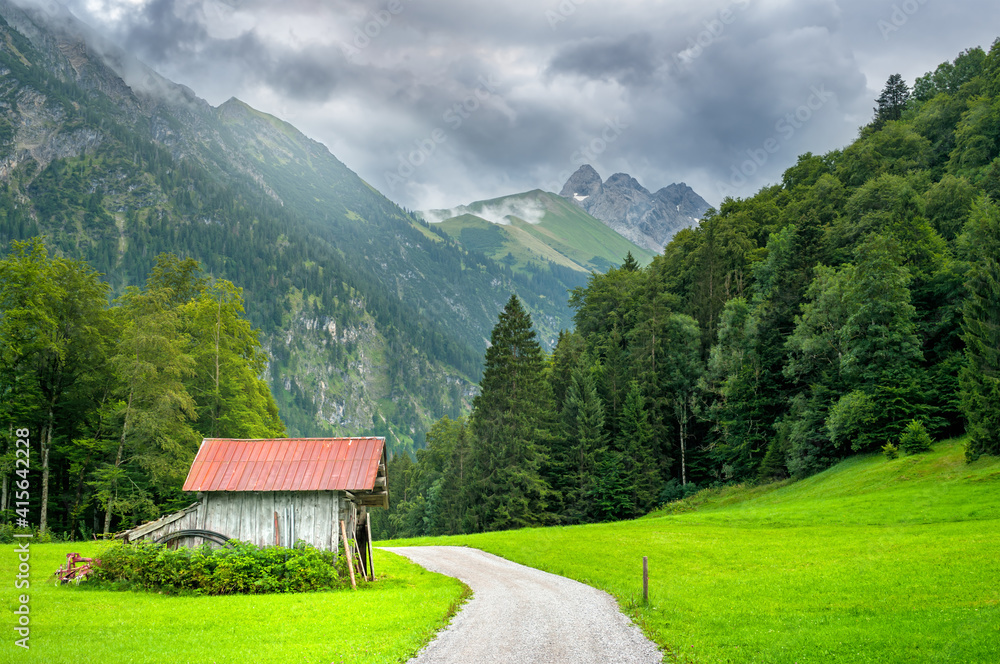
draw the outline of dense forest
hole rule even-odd
[[[453,243],[446,234],[385,198],[320,145],[290,125],[234,99],[214,108],[188,90],[147,71],[140,81],[122,79],[129,63],[140,72],[144,67],[124,52],[108,59],[65,19],[49,25],[42,13],[0,1],[0,103],[5,109],[0,118],[0,253],[13,241],[43,236],[52,254],[84,261],[103,275],[115,297],[144,282],[161,252],[198,260],[206,273],[243,288],[249,321],[260,330],[271,359],[266,376],[288,431],[294,435],[376,434],[386,436],[394,450],[421,446],[425,429],[438,417],[466,412],[481,371],[482,354],[494,317],[511,292],[517,292],[544,332],[548,347],[571,318],[564,293],[586,282],[586,273],[543,263],[519,270]]]
[[[180,490],[202,437],[281,437],[286,433],[264,375],[267,360],[258,333],[245,318],[242,291],[226,280],[207,278],[195,260],[159,255],[143,288],[130,287],[112,302],[108,285],[87,263],[51,256],[41,240],[15,242],[0,263],[0,423],[4,443],[0,460],[2,514],[8,523],[18,516],[45,531],[82,538],[144,521],[191,502]],[[16,453],[15,434],[30,443],[27,461]],[[20,492],[31,496],[28,507],[18,503]]]
[[[912,89],[896,74],[888,80],[872,120],[849,147],[820,156],[805,153],[778,183],[742,200],[727,199],[695,228],[681,231],[652,263],[642,270],[630,259],[571,292],[576,330],[563,333],[551,356],[541,352],[525,309],[512,297],[494,330],[479,394],[468,419],[440,419],[427,434],[427,449],[393,458],[389,471],[394,506],[376,521],[381,537],[440,534],[628,518],[708,485],[805,477],[855,453],[917,451],[929,440],[968,434],[967,458],[1000,451],[1000,41],[987,53],[975,47],[917,80]]]

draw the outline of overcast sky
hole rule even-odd
[[[62,0],[76,15],[171,80],[185,84],[215,106],[233,96],[289,122],[322,143],[359,175],[398,203],[414,209],[444,207],[536,188],[557,189],[580,164],[590,162],[604,178],[625,171],[650,190],[684,180],[715,206],[725,195],[746,196],[777,180],[802,152],[822,153],[848,144],[871,117],[874,100],[891,74],[900,72],[908,83],[969,47],[989,48],[999,33],[995,0],[379,0]]]

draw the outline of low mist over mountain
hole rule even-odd
[[[604,182],[592,166],[585,164],[572,175],[559,193],[563,197],[573,201],[590,214],[636,244],[658,254],[680,229],[694,225],[710,206],[704,199],[684,183],[672,184],[653,193],[644,188],[632,177],[623,173],[615,173]]]
[[[584,285],[591,271],[603,272],[624,262],[630,252],[639,264],[644,265],[652,260],[654,253],[633,243],[565,199],[548,192],[534,190],[443,210],[433,210],[421,213],[424,219],[469,250],[481,253],[511,267],[515,272],[538,276],[547,275],[549,281],[561,284],[562,292],[551,293],[554,298],[564,297],[566,291]]]
[[[516,292],[532,315],[544,343],[550,347],[559,331],[572,325],[563,284],[547,275],[521,272],[461,246],[393,203],[350,170],[323,146],[281,120],[233,98],[215,108],[191,91],[156,74],[133,57],[106,43],[56,3],[28,9],[0,1],[0,244],[44,234],[50,252],[90,262],[120,295],[129,286],[143,283],[161,251],[197,259],[209,275],[230,280],[242,288],[248,318],[260,331],[270,357],[267,377],[290,435],[385,434],[393,447],[418,446],[429,423],[443,415],[457,416],[468,407],[489,335],[504,302]]]

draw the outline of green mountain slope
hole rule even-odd
[[[116,292],[144,280],[158,252],[171,252],[198,259],[208,272],[242,286],[251,322],[262,330],[271,357],[270,382],[290,434],[379,433],[401,446],[417,445],[428,423],[444,414],[456,415],[468,407],[490,330],[507,297],[516,291],[535,318],[544,342],[551,344],[559,330],[572,324],[563,282],[549,272],[517,273],[481,254],[461,248],[378,193],[320,145],[286,123],[233,99],[216,109],[99,40],[68,15],[53,18],[0,0],[0,106],[0,243],[44,233],[50,246],[62,254],[87,260],[108,277]]]
[[[476,202],[451,210],[432,210],[422,215],[466,248],[479,252],[509,265],[516,271],[553,265],[580,272],[603,271],[620,264],[629,252],[643,266],[653,259],[653,253],[634,244],[562,197],[538,189],[529,192]]]

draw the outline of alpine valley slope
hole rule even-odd
[[[128,285],[142,284],[161,251],[198,259],[209,275],[230,280],[243,289],[248,317],[260,329],[272,359],[269,379],[290,435],[385,434],[393,446],[413,447],[432,420],[468,408],[488,336],[505,301],[515,291],[530,311],[544,344],[572,323],[562,280],[541,266],[529,276],[462,247],[385,198],[317,143],[286,123],[233,99],[215,109],[186,88],[167,81],[126,53],[106,43],[57,4],[22,7],[8,0],[0,3],[0,243],[45,234],[50,250],[92,263],[120,294]]]
[[[620,264],[630,252],[640,265],[651,263],[654,253],[630,241],[564,198],[548,192],[534,190],[529,192],[476,202],[448,210],[433,210],[422,213],[423,218],[442,230],[468,250],[484,254],[509,266],[516,272],[557,267],[582,274],[576,277],[568,273],[564,280],[569,286],[591,271],[604,271]]]

